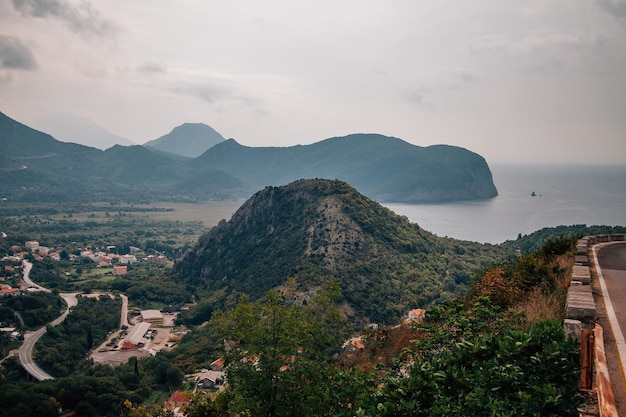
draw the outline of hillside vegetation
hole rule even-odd
[[[448,300],[428,310],[424,320],[361,333],[359,347],[340,349],[345,323],[331,301],[337,296],[335,282],[330,281],[311,302],[305,305],[293,302],[292,287],[288,285],[280,291],[271,290],[256,304],[244,298],[229,312],[218,312],[201,332],[208,346],[219,346],[215,355],[225,355],[229,386],[224,392],[208,397],[194,396],[188,411],[190,417],[247,415],[272,416],[367,416],[371,417],[412,416],[577,416],[581,398],[578,393],[579,373],[578,344],[564,334],[561,323],[568,272],[572,265],[575,238],[555,238],[546,243],[540,251],[497,263],[473,280],[468,295]],[[189,344],[200,340],[196,337],[183,340],[182,352],[174,353],[174,360],[181,365],[190,357]],[[221,340],[229,340],[228,348],[224,350]],[[502,297],[503,288],[510,297]]]
[[[175,267],[179,280],[197,289],[204,303],[213,303],[215,307],[231,305],[238,295],[244,293],[257,300],[268,290],[282,286],[291,278],[295,279],[301,300],[307,300],[324,283],[335,278],[340,280],[345,312],[356,323],[395,323],[409,309],[428,306],[465,291],[471,275],[505,253],[496,246],[439,238],[361,194],[345,182],[334,180],[301,180],[282,187],[268,187],[252,196],[233,216],[229,222],[224,221],[200,238],[196,247],[185,254]]]

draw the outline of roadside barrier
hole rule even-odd
[[[580,342],[581,350],[581,364],[580,387],[584,390],[596,389],[600,417],[618,417],[615,399],[610,380],[605,351],[602,327],[596,322],[597,312],[591,287],[591,273],[589,263],[588,251],[594,244],[601,243],[626,240],[624,234],[589,236],[578,240],[576,248],[575,264],[573,268],[570,287],[568,289],[566,304],[566,316],[564,322],[565,331]]]

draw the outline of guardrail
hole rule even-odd
[[[598,400],[599,412],[601,417],[618,417],[616,403],[609,376],[605,353],[602,327],[596,323],[597,311],[591,287],[591,272],[589,264],[588,251],[594,244],[626,240],[626,235],[622,234],[588,236],[579,240],[576,249],[575,264],[572,271],[571,282],[567,295],[566,306],[566,317],[564,321],[564,328],[566,332],[581,342],[581,389],[596,389]]]

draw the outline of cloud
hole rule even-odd
[[[554,33],[527,33],[522,36],[515,37],[509,36],[486,36],[478,39],[470,45],[470,51],[474,53],[490,53],[508,55],[525,55],[544,50],[552,50],[556,48],[577,48],[589,46],[593,41],[586,36],[572,34]]]
[[[151,62],[148,62],[141,65],[137,68],[138,71],[144,73],[165,73],[167,70],[167,66]]]
[[[408,101],[419,106],[428,107],[432,107],[433,103],[426,98],[425,94],[427,93],[427,89],[422,87],[417,89],[406,89],[404,92],[404,98]]]
[[[37,64],[31,50],[16,37],[0,35],[0,68],[31,70],[37,67]]]
[[[17,10],[25,17],[32,17],[45,18],[52,17],[63,21],[73,32],[96,35],[106,35],[115,31],[115,25],[106,19],[102,18],[97,10],[87,1],[83,0],[77,4],[73,4],[67,1],[61,0],[13,0],[13,6]]]
[[[622,0],[598,0],[599,5],[606,11],[611,14],[622,19],[626,19],[626,1]]]
[[[180,95],[196,97],[213,105],[223,106],[234,103],[247,106],[258,106],[262,102],[248,94],[241,94],[238,89],[227,85],[215,83],[191,83],[181,82],[165,89],[172,93]]]

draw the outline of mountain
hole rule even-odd
[[[0,153],[12,158],[25,160],[49,157],[55,155],[78,152],[89,151],[87,147],[80,145],[61,142],[57,140],[50,135],[36,130],[14,120],[0,112]]]
[[[439,238],[361,194],[342,180],[297,180],[282,187],[266,187],[247,200],[228,222],[223,221],[200,238],[195,248],[187,252],[175,265],[176,278],[197,289],[198,298],[212,299],[219,305],[236,299],[237,294],[247,293],[252,299],[259,299],[267,290],[283,286],[290,277],[295,280],[301,300],[306,300],[326,280],[339,278],[343,293],[343,309],[353,321],[361,324],[369,322],[394,323],[410,308],[423,308],[450,295],[463,291],[470,278],[468,271],[480,269],[482,263],[490,263],[500,249],[495,246]]]
[[[116,145],[131,146],[136,144],[132,141],[126,138],[114,134],[89,119],[66,113],[58,113],[38,120],[34,124],[41,130],[49,133],[60,141],[80,144],[104,150]]]
[[[208,125],[200,123],[186,123],[176,127],[169,133],[159,138],[145,143],[144,146],[156,149],[165,152],[187,157],[194,158],[200,155],[213,146],[225,140],[220,134]]]
[[[147,200],[171,198],[188,198],[192,194],[197,200],[215,197],[250,195],[251,191],[250,185],[225,173],[207,169],[193,171],[188,163],[188,159],[159,152],[139,145],[129,146],[115,145],[105,151],[83,145],[58,141],[50,135],[31,128],[0,113],[0,158],[3,174],[0,178],[0,193],[3,197],[52,200],[78,199],[85,201],[97,199],[126,197],[134,200]],[[188,189],[189,185],[201,178],[212,182],[210,187],[198,187],[198,191]]]
[[[325,178],[346,181],[371,198],[388,202],[404,202],[482,199],[497,195],[489,167],[481,156],[462,148],[443,145],[419,147],[399,139],[379,135],[361,134],[332,138],[306,146],[278,147],[245,147],[231,139],[222,141],[194,159],[166,152],[150,146],[113,146],[104,151],[93,147],[59,141],[48,134],[30,128],[0,113],[0,159],[4,175],[0,179],[0,193],[8,197],[35,199],[39,197],[88,200],[121,197],[132,200],[180,199],[191,201],[218,199],[247,198],[262,187],[283,185],[300,178]],[[186,131],[206,131],[209,126],[188,124],[176,129],[165,143],[170,143]]]
[[[400,139],[374,134],[355,134],[350,136],[332,138],[309,145],[278,148],[274,147],[245,147],[230,139],[215,146],[191,162],[194,167],[218,169],[257,186],[280,185],[302,178],[317,178],[340,179],[348,182],[365,194],[380,201],[399,202],[482,199],[496,196],[497,192],[487,163],[481,156],[462,148],[444,145],[421,147],[410,144]]]

